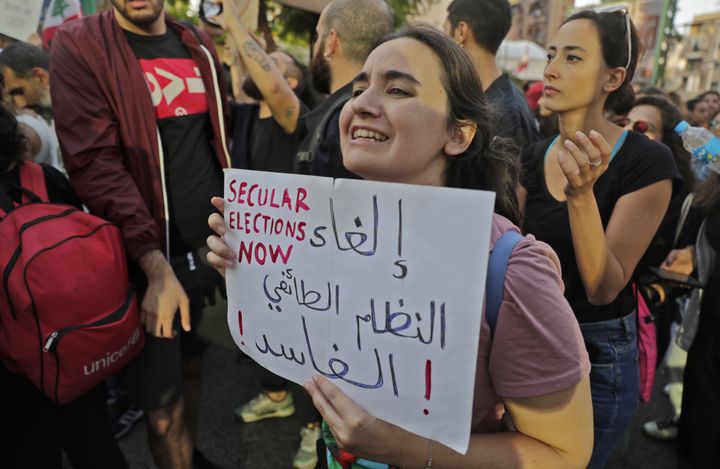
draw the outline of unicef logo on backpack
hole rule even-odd
[[[99,359],[88,365],[87,364],[83,366],[84,375],[89,376],[106,368],[124,357],[130,349],[131,350],[139,341],[141,334],[140,327],[138,326],[131,335],[127,343],[117,350],[111,352],[107,352],[105,357]]]

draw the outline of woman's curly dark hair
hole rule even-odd
[[[0,172],[6,171],[12,164],[20,161],[27,147],[27,141],[24,135],[20,131],[17,121],[11,113],[0,104]]]

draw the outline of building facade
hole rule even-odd
[[[510,0],[513,10],[513,24],[508,38],[512,40],[530,40],[546,48],[552,35],[559,27],[562,22],[573,8],[574,0]]]
[[[720,90],[720,12],[695,16],[689,27],[687,35],[675,48],[669,56],[668,67],[667,86],[678,89],[685,97],[691,97],[711,89]]]

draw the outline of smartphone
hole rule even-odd
[[[219,24],[213,19],[223,12],[223,7],[222,3],[219,3],[214,0],[202,0],[200,6],[199,15],[200,19],[214,26],[219,26]]]
[[[655,267],[650,267],[649,270],[659,278],[667,281],[686,285],[697,288],[703,288],[704,286],[697,278],[669,271]]]

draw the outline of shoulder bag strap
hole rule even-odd
[[[692,192],[686,196],[682,206],[680,215],[677,224],[673,241],[672,247],[675,249],[681,233],[692,204],[694,196]]]
[[[488,269],[486,281],[485,304],[485,313],[490,329],[492,335],[494,335],[495,327],[498,319],[500,307],[503,301],[505,276],[510,257],[517,243],[523,239],[522,235],[515,230],[504,232],[496,242],[490,254],[488,262]]]

